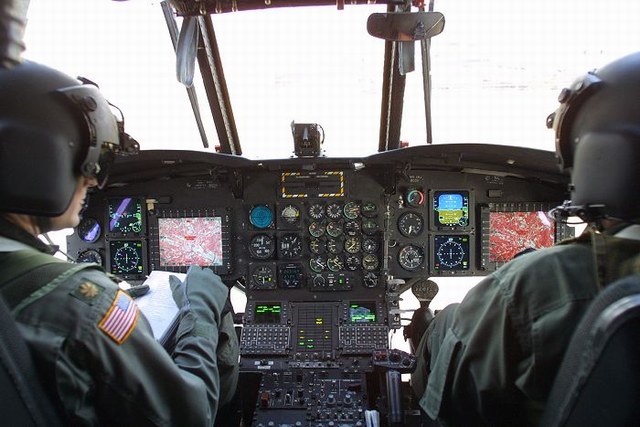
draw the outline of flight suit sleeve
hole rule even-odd
[[[503,293],[504,289],[499,285],[497,276],[488,276],[469,292],[462,302],[448,307],[435,317],[420,343],[421,373],[428,376],[426,381],[415,381],[414,389],[420,398],[420,405],[432,419],[443,418],[458,424],[471,423],[479,426],[485,423],[475,417],[479,414],[487,415],[491,420],[493,411],[508,411],[510,399],[519,395],[513,386],[517,368],[522,356],[513,325]]]
[[[131,298],[99,273],[91,273],[86,277],[76,279],[101,286],[104,290],[84,319],[79,319],[77,327],[62,348],[56,364],[59,392],[65,403],[67,413],[72,414],[72,421],[81,424],[158,425],[213,425],[220,398],[220,382],[217,353],[219,313],[202,322],[189,309],[185,312],[178,328],[176,348],[172,356],[153,338],[150,326]]]

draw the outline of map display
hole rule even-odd
[[[494,262],[507,262],[519,253],[527,249],[538,249],[552,246],[554,242],[555,223],[542,211],[536,212],[490,212],[490,250],[489,261]]]
[[[207,266],[221,266],[223,262],[222,235],[222,217],[192,217],[188,218],[158,218],[160,267],[179,267],[192,265]]]

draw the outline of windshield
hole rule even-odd
[[[546,116],[556,108],[558,91],[579,75],[640,47],[640,34],[637,30],[638,2],[616,1],[606,4],[593,0],[515,2],[511,0],[437,0],[434,10],[444,13],[446,24],[443,32],[431,40],[433,143],[483,143],[515,145],[554,150],[553,137],[544,125]],[[243,156],[250,158],[289,158],[294,150],[290,123],[318,123],[326,133],[322,148],[327,156],[366,156],[378,151],[383,70],[384,41],[366,34],[367,15],[387,10],[383,4],[353,6],[347,3],[343,11],[332,7],[304,7],[219,14],[212,15]],[[31,0],[26,33],[26,57],[96,81],[110,100],[124,111],[127,131],[139,141],[143,149],[215,150],[217,136],[202,87],[196,86],[210,148],[204,148],[185,89],[175,78],[175,55],[159,1],[112,2],[105,0]],[[400,139],[412,146],[426,144],[425,116],[419,43],[415,50],[416,70],[408,74]]]

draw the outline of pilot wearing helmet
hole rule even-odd
[[[89,187],[105,185],[110,164],[123,151],[137,151],[137,145],[120,127],[107,102],[96,87],[39,64],[25,61],[9,69],[0,69],[0,236],[0,291],[33,355],[39,376],[61,417],[70,425],[213,425],[218,407],[231,399],[236,389],[238,370],[238,346],[231,315],[224,310],[229,290],[211,270],[192,266],[184,282],[172,280],[174,298],[183,311],[176,336],[175,349],[169,354],[155,339],[149,324],[132,299],[98,266],[91,264],[70,264],[52,256],[52,250],[36,236],[49,231],[77,226]]]
[[[470,291],[461,303],[448,306],[434,317],[427,310],[416,311],[408,332],[420,363],[412,378],[412,385],[422,408],[431,419],[437,419],[448,425],[518,425],[538,425],[554,379],[574,329],[590,303],[602,288],[637,268],[640,250],[640,98],[636,95],[640,90],[640,52],[619,59],[579,79],[561,93],[559,108],[546,121],[556,132],[556,151],[563,167],[571,171],[571,201],[555,209],[554,216],[559,222],[576,215],[590,225],[582,235],[553,247],[520,256],[486,278]]]

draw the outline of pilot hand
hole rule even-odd
[[[218,326],[229,294],[229,289],[224,285],[219,276],[213,273],[210,269],[197,266],[191,266],[188,271],[184,282],[180,281],[176,276],[170,276],[169,280],[173,298],[178,307],[192,313],[201,322],[211,323]]]
[[[420,341],[426,330],[434,317],[432,312],[427,306],[422,306],[415,310],[410,323],[405,327],[403,332],[406,341],[407,337],[410,341],[410,345],[413,351],[417,348]]]

